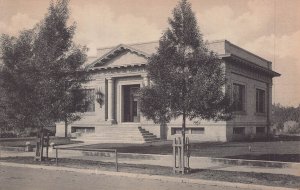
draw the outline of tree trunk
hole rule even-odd
[[[36,136],[37,138],[36,145],[35,156],[34,160],[36,161],[40,159],[40,141],[41,143],[40,137],[41,133],[40,135],[40,130],[39,130],[36,135],[38,136]]]
[[[185,158],[186,152],[186,134],[185,136],[186,128],[186,114],[184,109],[183,113],[182,124],[182,144],[181,159],[181,166],[183,167],[182,174],[185,174],[186,170],[186,162]]]
[[[41,141],[40,152],[40,161],[43,161],[44,159],[43,153],[44,147],[44,133],[43,128],[42,126],[41,132],[40,143]]]
[[[68,133],[68,123],[66,118],[64,122],[65,122],[65,137],[67,137]]]
[[[44,137],[43,132],[43,127],[42,125],[38,134],[37,133],[38,140],[36,148],[36,153],[35,160],[37,160],[42,161],[43,159],[43,146],[44,148],[43,143],[44,139],[42,138]]]
[[[186,114],[184,110],[183,114],[182,123],[182,137],[183,143],[185,143],[185,139],[186,125]]]
[[[166,140],[167,139],[166,130],[166,125],[167,127],[166,122],[161,122],[160,125],[160,139],[162,140]]]

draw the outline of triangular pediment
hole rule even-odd
[[[90,68],[107,67],[123,66],[136,65],[144,64],[146,63],[149,56],[149,55],[145,53],[135,49],[129,46],[120,44],[122,45],[116,46],[118,47],[113,48],[107,53],[95,60],[90,64]]]

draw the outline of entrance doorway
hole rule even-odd
[[[122,122],[140,122],[140,115],[139,106],[138,95],[137,93],[140,87],[140,85],[138,84],[136,85],[124,85],[122,86],[123,96],[123,111]]]

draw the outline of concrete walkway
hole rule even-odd
[[[82,187],[89,189],[95,189],[95,187],[101,187],[101,189],[141,189],[142,186],[145,190],[150,189],[189,189],[218,190],[224,189],[229,190],[296,190],[296,188],[290,188],[269,186],[252,184],[247,184],[232,182],[220,181],[197,179],[193,179],[181,177],[174,177],[158,175],[140,174],[120,172],[104,171],[96,169],[93,170],[51,166],[0,162],[1,169],[0,173],[6,173],[5,178],[0,178],[1,185],[7,189],[63,189],[82,189]],[[92,174],[101,175],[101,177],[98,177]],[[127,184],[130,184],[134,186],[127,187]],[[94,188],[91,184],[96,185]],[[37,182],[32,181],[37,179]],[[30,175],[24,175],[24,173],[28,174]],[[153,182],[150,185],[149,182]],[[44,181],[43,183],[38,183]]]
[[[216,162],[211,159],[213,158],[205,157],[190,157],[190,167],[194,169],[203,169],[216,170],[229,171],[252,172],[259,173],[282,174],[289,175],[300,176],[300,163],[284,163],[287,167],[280,168],[276,167],[255,166],[247,165],[239,165],[225,164],[220,162]],[[162,155],[144,154],[140,154],[118,153],[118,163],[136,164],[155,165],[173,167],[173,159],[171,155]],[[114,154],[108,153],[97,154],[89,152],[74,151],[66,150],[59,150],[58,155],[59,158],[68,158],[77,159],[98,161],[109,162],[115,162]],[[5,157],[28,156],[34,156],[34,152],[22,152],[6,151],[0,150],[0,157]],[[50,149],[49,156],[55,158],[55,151]],[[252,161],[256,163],[262,161]],[[272,163],[271,161],[267,163]]]

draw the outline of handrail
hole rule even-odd
[[[58,164],[58,151],[59,149],[64,150],[70,150],[85,151],[102,152],[111,152],[115,153],[115,166],[117,173],[118,171],[118,156],[117,149],[93,149],[83,148],[67,147],[55,147],[55,146],[52,148],[56,150],[56,167]]]

